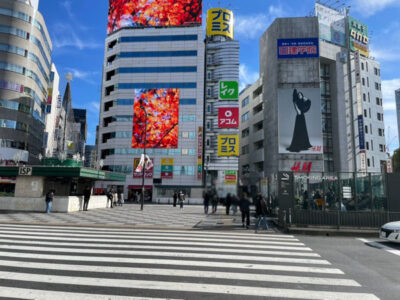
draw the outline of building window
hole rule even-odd
[[[368,110],[364,109],[364,117],[367,118],[367,111]]]
[[[380,105],[380,98],[377,97],[376,100],[376,105]]]
[[[369,108],[369,117],[371,120],[371,108]]]
[[[242,130],[242,138],[249,136],[250,132],[249,128],[244,128],[246,129]]]
[[[365,129],[365,133],[368,134],[368,126],[366,124]]]
[[[210,140],[208,137],[206,140],[206,146],[209,147],[210,145]]]
[[[368,62],[366,62],[366,71],[368,72],[369,71],[368,68]]]
[[[367,77],[367,87],[369,87],[369,77]]]
[[[366,149],[369,150],[370,149],[369,144],[369,142],[366,142]]]
[[[206,127],[209,131],[211,128],[211,121],[207,120],[206,123]]]
[[[249,120],[249,112],[246,112],[246,113],[242,115],[241,120],[242,118],[242,122],[244,122],[248,120]]]
[[[385,152],[385,146],[381,144],[379,146],[380,152]]]
[[[361,63],[361,69],[364,70],[364,63]]]
[[[362,85],[365,86],[365,78],[362,78]]]
[[[208,55],[207,58],[207,63],[208,65],[212,64],[213,59],[211,55]]]
[[[378,75],[378,70],[375,66],[374,70],[374,74],[377,75]]]
[[[211,88],[208,87],[207,90],[207,96],[210,97],[211,97]]]
[[[212,74],[209,70],[207,73],[207,80],[211,80],[212,76]]]
[[[385,136],[384,131],[384,129],[379,128],[378,131],[378,135],[381,136]]]
[[[259,104],[253,108],[253,115],[255,115],[263,110],[263,103],[261,103]]]
[[[246,98],[242,100],[242,107],[244,107],[248,105],[249,103],[249,97],[246,97]]]
[[[244,145],[246,146],[242,146],[242,155],[245,155],[249,153],[249,145]]]
[[[262,149],[263,147],[263,140],[261,140],[254,143],[254,149],[257,150]]]
[[[368,91],[368,103],[370,103],[370,93]]]
[[[367,165],[369,168],[371,164],[370,163],[370,159],[368,157],[367,161]]]
[[[371,151],[374,151],[374,147],[373,140],[371,140]]]
[[[211,104],[207,104],[207,112],[210,113],[211,113]]]
[[[255,124],[254,123],[253,129],[254,127],[254,132],[255,132],[259,131],[263,129],[263,121],[261,121],[259,122]]]
[[[363,101],[366,102],[366,95],[367,94],[363,93]]]

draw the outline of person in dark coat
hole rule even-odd
[[[185,195],[183,191],[180,191],[178,195],[179,203],[180,205],[180,209],[183,210],[183,207],[185,199]]]
[[[226,215],[229,215],[230,211],[230,208],[232,204],[232,197],[230,193],[228,193],[226,197],[226,201],[225,206],[226,204]]]
[[[173,195],[173,207],[176,207],[178,196],[177,192],[175,191]]]
[[[263,229],[266,230],[268,229],[267,221],[266,217],[268,209],[267,208],[267,204],[265,199],[260,192],[256,197],[255,202],[257,220],[255,226],[255,232],[257,233],[259,225],[260,225],[261,221],[263,221]]]
[[[242,226],[244,229],[245,225],[245,218],[246,220],[246,229],[248,229],[250,225],[250,202],[246,193],[243,193],[239,203],[241,212],[242,214]]]
[[[52,205],[54,197],[54,190],[50,190],[46,195],[45,199],[46,203],[46,213],[50,213],[52,208]]]
[[[206,191],[204,194],[204,210],[205,214],[208,214],[209,207],[210,197],[210,191]]]
[[[219,199],[216,191],[214,190],[212,193],[211,199],[212,207],[212,212],[214,215],[217,211]]]
[[[109,201],[110,201],[110,208],[113,208],[113,194],[111,190],[112,189],[109,189],[106,195],[107,197],[107,206]]]
[[[88,206],[91,194],[91,190],[89,186],[86,186],[83,195],[84,193],[84,201],[83,210],[86,211],[88,210]]]
[[[118,204],[119,206],[123,206],[123,193],[121,188],[118,188],[117,190]]]

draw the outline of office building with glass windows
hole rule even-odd
[[[46,104],[48,93],[49,78],[51,67],[51,61],[52,43],[44,19],[38,10],[38,1],[4,0],[0,4],[0,160],[4,163],[12,163],[12,161],[19,161],[32,164],[39,162],[39,154],[43,154]]]
[[[124,189],[125,198],[132,199],[136,194],[141,192],[143,172],[136,169],[145,148],[153,166],[146,165],[145,176],[146,200],[152,200],[171,198],[175,190],[183,190],[189,198],[201,198],[203,170],[198,168],[198,154],[203,152],[204,70],[204,43],[201,23],[201,12],[196,12],[200,14],[200,20],[195,20],[174,26],[142,24],[135,26],[120,26],[120,22],[113,23],[112,18],[122,18],[114,14],[109,17],[108,37],[105,42],[105,48],[101,103],[98,136],[98,158],[101,162],[103,169],[128,174],[126,181],[116,184]],[[106,189],[115,183],[105,182],[95,187]],[[119,5],[110,0],[110,13]],[[132,23],[131,15],[124,15],[124,20],[129,19]]]

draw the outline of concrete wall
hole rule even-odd
[[[18,176],[16,181],[15,192],[15,197],[19,197],[24,198],[22,197],[38,198],[43,196],[44,184],[44,177],[24,176]]]
[[[27,197],[0,197],[0,210],[17,211],[44,212],[46,207],[45,197],[39,197],[35,198]],[[53,203],[52,212],[74,212],[82,210],[83,204],[83,196],[66,196],[62,197],[55,197]],[[91,196],[89,203],[88,209],[91,210],[91,209],[106,208],[107,206],[107,196]]]

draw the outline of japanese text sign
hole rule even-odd
[[[278,39],[277,43],[278,51],[278,59],[287,58],[319,58],[319,42],[318,38],[303,38],[301,39]]]
[[[220,81],[219,84],[219,98],[222,100],[238,100],[239,94],[239,86],[237,81]]]
[[[221,35],[233,39],[234,37],[234,19],[233,12],[225,9],[219,8],[216,8],[208,10],[207,15],[207,36]]]
[[[219,108],[218,111],[218,128],[238,128],[239,124],[239,108],[235,108],[231,107],[233,108]]]
[[[218,156],[239,156],[239,136],[237,135],[219,135],[218,138]]]
[[[236,185],[237,183],[237,171],[225,171],[225,184],[228,185]]]
[[[173,179],[173,171],[174,159],[172,158],[162,158],[161,161],[161,178],[164,179]]]

